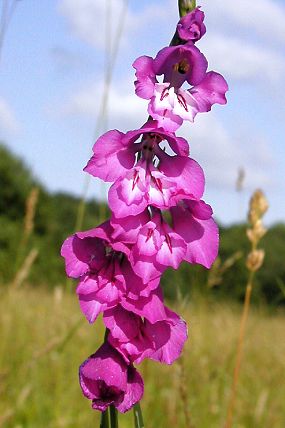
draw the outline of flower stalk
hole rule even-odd
[[[109,419],[108,410],[107,410],[101,413],[101,415],[100,428],[109,428]]]
[[[118,428],[118,412],[114,405],[112,405],[109,407],[110,417],[110,428]]]
[[[134,427],[137,428],[144,428],[144,424],[143,419],[141,408],[139,402],[138,403],[134,405],[133,409],[134,415]]]
[[[235,364],[230,400],[227,413],[225,428],[232,428],[233,417],[236,400],[237,389],[241,365],[244,339],[249,311],[255,273],[259,270],[262,265],[264,258],[264,251],[257,248],[260,239],[264,236],[267,231],[262,222],[262,218],[268,208],[268,203],[262,191],[258,190],[251,197],[248,216],[248,220],[250,227],[247,231],[247,236],[251,243],[251,250],[246,261],[246,266],[249,271],[249,275],[246,288],[242,314],[240,323]]]

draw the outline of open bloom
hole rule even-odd
[[[116,130],[104,134],[95,144],[93,148],[94,153],[84,170],[92,175],[108,181],[115,181],[109,191],[108,199],[110,208],[116,218],[123,218],[140,214],[150,205],[162,209],[166,209],[176,204],[176,202],[184,197],[189,196],[200,199],[204,189],[204,176],[201,167],[192,159],[188,158],[189,148],[187,141],[182,138],[176,137],[174,133],[167,132],[157,126],[157,122],[149,121],[140,129],[124,134]],[[174,156],[167,155],[161,145],[163,139],[167,142],[171,150],[178,154]],[[135,143],[140,136],[140,141]]]
[[[133,169],[120,178],[111,186],[108,196],[109,205],[116,218],[123,218],[129,215],[136,215],[142,212],[150,205],[161,209],[167,209],[172,206],[176,205],[177,201],[186,197],[191,196],[198,199],[202,196],[204,189],[204,175],[202,170],[198,163],[192,159],[184,156],[170,156],[164,153],[160,157],[159,163],[157,167],[153,164],[152,158],[146,157],[140,160]]]
[[[176,206],[170,208],[170,215],[167,220],[159,210],[153,210],[153,215],[149,217],[149,221],[139,228],[134,226],[137,235],[136,240],[131,247],[129,258],[133,269],[136,274],[141,277],[143,281],[147,283],[160,276],[169,267],[177,269],[183,260],[193,264],[200,264],[209,268],[217,257],[219,240],[218,228],[212,217],[213,213],[211,207],[201,200],[189,199],[183,199],[178,202]],[[113,220],[118,226],[118,233],[122,241],[129,238],[124,226],[124,219],[118,219],[114,218]],[[137,225],[134,216],[132,224]]]
[[[184,342],[187,338],[187,329],[185,321],[181,319],[178,315],[166,308],[165,309],[165,319],[151,324],[147,319],[143,319],[139,316],[118,306],[116,308],[110,309],[104,312],[104,322],[106,326],[110,331],[108,335],[108,342],[121,353],[127,363],[134,363],[139,364],[144,358],[150,358],[166,364],[172,364],[179,356],[182,350]]]
[[[126,363],[122,356],[113,348],[109,344],[105,342],[102,346],[81,365],[79,369],[79,379],[81,388],[83,393],[88,399],[92,400],[92,408],[101,411],[105,411],[109,405],[113,405],[122,413],[126,412],[136,403],[140,400],[143,394],[144,387],[142,378],[135,368],[131,365]]]
[[[197,7],[192,11],[181,18],[177,25],[177,32],[181,40],[187,41],[191,41],[194,43],[200,39],[206,32],[206,28],[204,22],[204,13]]]
[[[157,121],[150,120],[139,129],[130,131],[125,134],[117,130],[111,130],[101,136],[96,142],[93,147],[93,155],[84,169],[88,173],[105,181],[112,183],[132,169],[136,162],[137,155],[143,151],[146,155],[147,151],[153,156],[160,156],[163,149],[162,145],[164,141],[168,144],[172,151],[178,155],[185,156],[189,156],[189,146],[186,140],[182,137],[178,137],[173,133],[165,131],[163,128],[159,127]]]
[[[140,57],[134,62],[133,66],[136,70],[136,77],[137,79],[135,83],[136,93],[139,97],[150,100],[148,107],[148,112],[152,118],[157,120],[159,125],[172,132],[179,128],[184,120],[188,120],[193,122],[195,117],[198,112],[205,112],[210,110],[213,104],[217,103],[222,104],[226,103],[225,93],[229,88],[224,78],[219,74],[215,72],[206,72],[208,64],[204,56],[194,44],[190,42],[184,45],[173,46],[163,48],[157,55],[155,59],[147,56]],[[193,86],[185,90],[181,86],[186,82]],[[159,82],[157,78],[163,74],[163,83]]]
[[[94,322],[99,314],[107,308],[115,306],[120,302],[124,305],[126,300],[127,307],[136,306],[138,298],[141,296],[145,298],[143,307],[140,303],[138,311],[146,311],[145,316],[148,317],[148,311],[152,309],[151,303],[153,300],[152,292],[158,287],[159,281],[158,276],[147,284],[138,276],[134,272],[127,257],[130,251],[127,245],[112,239],[113,228],[108,221],[98,227],[85,232],[79,232],[66,239],[62,247],[61,253],[66,262],[66,271],[69,277],[75,278],[79,278],[79,282],[77,290],[81,309],[90,323]]]

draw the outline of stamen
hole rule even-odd
[[[133,180],[132,189],[133,191],[136,185],[139,180],[139,175],[138,171],[135,171]]]
[[[162,188],[162,183],[160,179],[153,177],[152,178],[153,180],[161,193],[162,193],[163,187]]]
[[[172,253],[172,245],[171,240],[168,234],[165,234],[166,242],[168,246],[171,253]]]
[[[168,88],[164,88],[161,94],[160,101],[163,101],[164,98],[170,95],[169,94]]]
[[[183,95],[179,94],[177,94],[177,98],[180,105],[184,108],[186,112],[188,112],[188,108],[185,98],[184,99]]]
[[[153,233],[153,229],[148,229],[147,238],[146,236],[146,241],[144,242],[147,242],[151,237]]]

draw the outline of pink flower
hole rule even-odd
[[[157,167],[153,165],[152,159],[146,157],[140,160],[133,169],[117,180],[110,188],[108,197],[109,205],[114,215],[117,219],[136,215],[143,212],[150,205],[163,210],[175,205],[177,201],[186,197],[191,196],[198,199],[202,196],[204,189],[204,175],[202,169],[194,160],[184,156],[170,156],[161,152],[159,163]]]
[[[157,213],[148,223],[143,226],[138,235],[136,243],[133,246],[130,255],[130,260],[134,270],[142,279],[145,283],[159,276],[170,266],[177,269],[184,258],[186,253],[187,247],[183,239],[175,232],[171,229],[169,225],[165,222],[160,213]]]
[[[161,276],[164,271],[169,267],[177,269],[183,260],[193,264],[200,264],[209,268],[217,257],[219,241],[218,227],[212,217],[212,211],[211,207],[200,200],[184,199],[179,201],[177,205],[170,208],[171,219],[170,220],[171,227],[159,210],[152,209],[153,216],[148,215],[149,221],[136,230],[137,237],[135,242],[130,247],[129,259],[133,269],[136,274],[141,277],[143,282],[147,283]],[[120,233],[120,238],[124,243],[125,237],[129,234],[124,232],[124,229],[121,225]],[[118,225],[124,224],[124,219],[115,219]],[[135,216],[132,224],[136,223]]]
[[[79,380],[83,395],[92,401],[92,408],[104,412],[110,405],[114,405],[120,412],[124,413],[142,398],[144,387],[142,378],[135,368],[131,365],[127,364],[119,353],[106,342],[101,347],[82,364],[79,369]]]
[[[178,315],[166,308],[165,309],[166,318],[163,320],[152,323],[134,314],[125,310],[118,305],[117,307],[104,312],[104,323],[109,330],[108,339],[109,343],[121,353],[127,363],[134,363],[139,364],[144,358],[150,358],[166,364],[172,364],[179,356],[182,351],[183,345],[187,338],[187,329],[186,324]]]
[[[220,74],[213,72],[206,73],[208,63],[204,56],[194,44],[190,42],[184,45],[173,46],[164,48],[158,53],[155,59],[144,56],[140,57],[134,62],[133,66],[136,70],[136,75],[137,79],[135,83],[136,93],[139,97],[150,100],[148,108],[148,112],[152,118],[157,120],[159,125],[172,132],[179,128],[184,120],[188,120],[193,122],[197,113],[209,111],[214,103],[226,104],[225,92],[229,89],[225,80]],[[181,87],[186,82],[193,86],[186,90]],[[164,76],[162,84],[156,78],[161,75]]]
[[[137,299],[141,296],[151,299],[150,294],[158,287],[159,281],[159,276],[147,284],[138,276],[134,272],[127,257],[130,251],[129,247],[122,243],[112,239],[113,228],[111,226],[109,220],[98,227],[85,232],[79,232],[72,236],[66,239],[62,247],[61,253],[66,262],[66,269],[68,276],[80,279],[77,291],[81,309],[90,323],[94,322],[99,314],[106,309],[114,306],[126,298],[128,293],[130,299]]]
[[[181,156],[189,156],[189,147],[187,142],[184,138],[175,136],[175,134],[166,131],[158,126],[156,121],[150,120],[138,130],[130,131],[125,134],[116,130],[109,131],[101,136],[96,142],[93,147],[93,155],[84,169],[88,173],[105,181],[113,182],[124,175],[133,168],[136,162],[136,154],[138,153],[150,151],[153,156],[160,156],[162,152],[162,143],[165,141],[174,152]]]
[[[206,32],[206,28],[204,22],[203,24],[204,18],[204,13],[197,7],[192,11],[181,18],[177,25],[177,32],[181,40],[187,41],[191,41],[194,43],[200,39]]]

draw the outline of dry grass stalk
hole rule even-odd
[[[31,190],[31,191],[27,199],[26,204],[26,212],[24,222],[23,247],[26,243],[27,242],[29,237],[32,233],[34,228],[34,220],[36,209],[37,201],[38,203],[39,189],[35,187]]]
[[[26,203],[25,216],[24,221],[23,234],[17,249],[17,254],[15,266],[16,266],[16,271],[18,270],[21,263],[26,253],[26,249],[29,239],[33,232],[34,228],[34,221],[36,209],[37,201],[38,203],[39,189],[35,186],[31,191],[27,198]]]
[[[239,377],[241,362],[246,323],[248,316],[255,272],[261,267],[264,259],[264,251],[260,249],[257,249],[257,245],[266,232],[266,228],[262,225],[262,218],[268,208],[268,203],[262,191],[257,189],[254,193],[250,201],[248,217],[248,220],[250,227],[247,231],[247,236],[251,243],[251,250],[247,257],[246,266],[249,271],[249,276],[246,288],[243,310],[240,324],[235,364],[230,402],[228,408],[225,428],[232,428],[233,415],[236,399],[237,386]]]
[[[18,271],[11,285],[11,289],[16,289],[20,287],[29,275],[31,268],[36,259],[38,255],[38,251],[37,249],[33,249],[29,252],[28,256],[25,259],[22,266]]]

